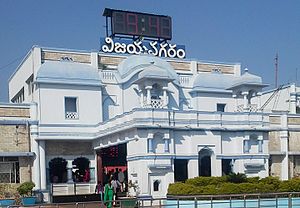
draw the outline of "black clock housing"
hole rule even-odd
[[[172,21],[170,16],[158,15],[128,11],[116,10],[106,8],[104,11],[103,16],[110,17],[111,19],[111,31],[113,36],[118,35],[140,36],[145,37],[155,38],[167,40],[172,40]]]

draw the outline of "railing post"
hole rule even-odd
[[[177,198],[177,207],[179,208],[179,198]]]
[[[161,205],[161,199],[159,199],[159,208],[163,207]]]
[[[278,196],[276,194],[275,198],[276,196],[276,208],[278,208]]]
[[[246,195],[244,195],[244,208],[246,208]]]
[[[230,195],[230,208],[232,208],[232,197]]]
[[[288,208],[292,208],[292,201],[291,194],[289,194],[288,199]]]
[[[195,196],[194,201],[194,207],[197,208],[197,198]]]
[[[211,208],[213,208],[213,197],[211,197]]]
[[[260,195],[258,195],[258,207],[260,207]]]

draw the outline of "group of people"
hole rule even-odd
[[[113,172],[111,171],[107,173],[108,172],[105,173],[104,178],[104,182],[105,186],[103,187],[102,183],[100,182],[97,183],[95,190],[96,193],[100,194],[101,200],[102,202],[103,200],[107,207],[108,208],[112,207],[113,204],[117,198],[117,193],[122,192],[124,191],[126,187],[125,182],[125,175],[122,171],[121,169],[117,169],[116,167],[115,172]],[[103,195],[104,193],[104,197]]]

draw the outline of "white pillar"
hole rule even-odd
[[[151,92],[152,86],[146,86],[145,88],[147,91],[147,105],[150,106],[151,104]]]
[[[168,87],[163,87],[163,107],[167,107],[168,106],[168,102],[167,91]]]
[[[169,139],[166,139],[165,137],[164,142],[164,152],[168,153],[169,151]]]
[[[91,52],[91,66],[96,69],[98,70],[98,53],[96,52]]]
[[[297,99],[296,92],[296,88],[295,84],[293,84],[289,87],[291,88],[290,95],[290,113],[292,114],[296,114]]]
[[[140,101],[141,107],[145,107],[144,102],[144,93],[142,89],[140,93],[141,93],[140,96],[141,94]]]
[[[46,167],[45,150],[45,141],[41,140],[39,142],[39,146],[40,162],[40,173],[41,187],[39,187],[43,190],[46,189]]]
[[[258,151],[259,153],[263,153],[263,141],[264,140],[260,139],[258,141]]]
[[[249,153],[249,140],[244,140],[244,153]]]
[[[38,115],[37,108],[37,103],[32,103],[30,107],[30,116],[32,121],[37,123],[32,124],[30,127],[30,131],[31,149],[31,153],[32,151],[35,155],[34,162],[33,160],[32,175],[32,180],[35,184],[35,189],[41,189],[40,176],[40,156],[38,140],[38,130],[37,119]]]
[[[37,127],[36,125],[32,125],[30,128],[31,134],[31,153],[32,151],[35,155],[34,162],[33,160],[32,175],[32,179],[35,184],[35,189],[41,189],[40,178],[40,162],[39,145],[37,140],[37,134],[33,134],[37,131]]]
[[[198,167],[198,159],[190,159],[188,162],[188,178],[192,178],[197,177],[199,176]]]
[[[153,138],[148,138],[148,153],[153,153]]]
[[[249,93],[250,92],[245,91],[247,92],[242,92],[243,98],[243,106],[244,104],[243,108],[245,112],[246,111],[248,110],[248,101],[247,97]]]
[[[288,138],[287,121],[287,114],[285,114],[281,116],[281,125],[284,130],[280,131],[281,150],[284,154],[284,157],[281,164],[281,179],[284,180],[288,180],[289,178],[289,170],[288,149],[289,151],[288,144]]]
[[[70,183],[73,183],[73,179],[72,168],[72,161],[70,160],[68,160],[67,165],[67,175],[68,179],[67,177],[68,181],[66,182]]]

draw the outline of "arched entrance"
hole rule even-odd
[[[66,183],[67,181],[67,162],[65,159],[58,157],[53,159],[49,162],[49,166],[50,182],[53,183]]]
[[[84,157],[81,157],[74,159],[72,162],[73,182],[89,182],[90,180],[90,169],[89,167],[90,163],[89,159],[88,159]]]
[[[204,148],[200,150],[198,154],[198,164],[199,176],[211,176],[211,159],[212,151],[210,149]]]

